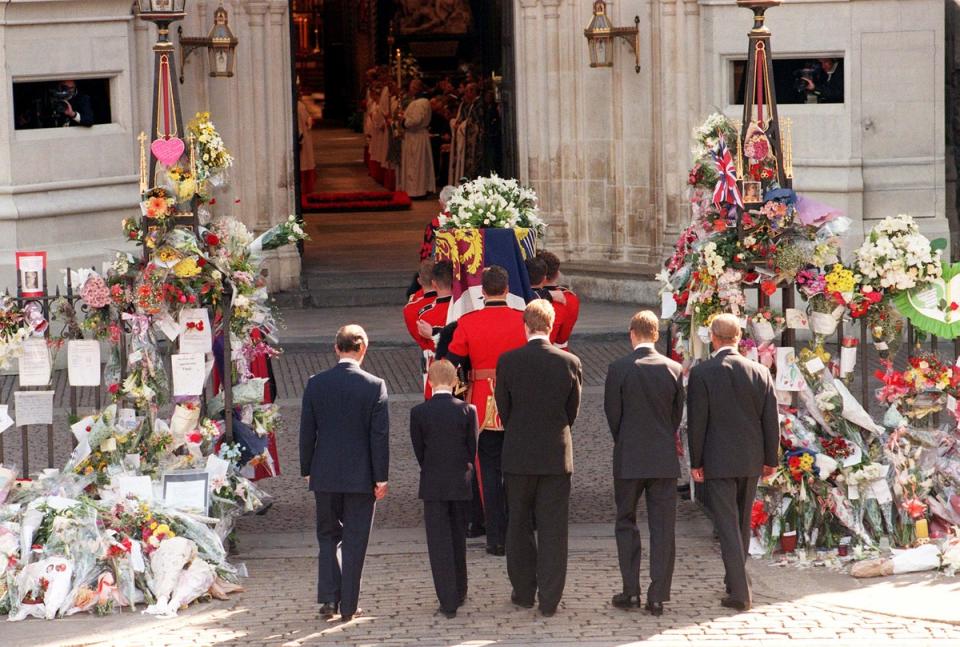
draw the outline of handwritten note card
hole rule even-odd
[[[27,391],[15,392],[16,426],[20,427],[30,425],[47,425],[53,423],[53,401],[54,391]]]
[[[173,379],[173,386],[174,396],[198,396],[202,394],[206,375],[205,355],[201,353],[180,353],[171,356]]]
[[[100,386],[101,379],[100,368],[100,343],[95,340],[70,340],[67,347],[68,355],[68,378],[70,386]]]
[[[47,386],[50,381],[51,373],[50,358],[46,341],[42,339],[29,339],[24,342],[22,355],[19,360],[20,386]]]

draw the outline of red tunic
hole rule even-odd
[[[425,342],[429,342],[429,348],[423,349],[430,352],[424,364],[424,370],[429,369],[429,366],[433,359],[433,354],[436,350],[435,345],[435,341],[440,332],[446,324],[447,314],[452,297],[448,295],[443,297],[438,297],[432,302],[427,304],[419,311],[418,320],[426,322],[431,326],[433,337],[428,340],[421,337]],[[425,399],[429,399],[432,395],[432,391],[428,380],[424,379],[424,395]]]
[[[569,340],[579,316],[580,306],[580,301],[578,296],[567,287],[553,286],[548,286],[548,290],[559,290],[563,292],[565,300],[565,304],[559,304],[563,310],[563,314],[562,321],[558,312],[558,321],[560,321],[560,326],[555,338],[554,342],[559,345],[565,347]]]
[[[478,415],[478,424],[479,428],[502,429],[498,415],[495,423],[488,422],[484,425],[488,399],[492,399],[495,371],[499,358],[503,353],[523,346],[526,342],[523,320],[523,313],[507,306],[504,301],[489,302],[483,309],[466,314],[459,319],[457,327],[449,347],[449,353],[464,357],[469,357],[472,374],[480,373],[472,381],[471,403],[475,405]]]
[[[403,316],[406,328],[414,341],[424,350],[430,349],[432,342],[421,337],[417,329],[417,319],[421,309],[436,299],[436,292],[426,292],[418,299],[412,299],[403,307]]]

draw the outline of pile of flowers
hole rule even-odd
[[[446,211],[439,215],[440,228],[449,229],[480,228],[525,228],[535,230],[539,236],[545,232],[546,224],[539,216],[538,200],[537,195],[532,189],[524,187],[515,179],[504,179],[494,174],[488,177],[481,177],[458,186],[446,204]]]
[[[79,288],[80,308],[64,301],[53,306],[65,338],[89,337],[106,341],[109,351],[103,377],[113,401],[97,413],[70,422],[77,446],[63,469],[14,484],[14,472],[0,465],[0,611],[17,620],[32,616],[51,619],[83,611],[103,613],[145,602],[148,613],[169,615],[196,599],[222,596],[239,588],[237,570],[227,562],[224,545],[240,515],[262,509],[269,499],[252,481],[279,473],[270,447],[283,422],[266,395],[266,360],[277,355],[276,326],[263,273],[263,252],[306,238],[301,224],[292,216],[256,239],[240,221],[226,216],[211,217],[205,183],[220,177],[233,161],[207,115],[199,115],[189,128],[196,136],[196,175],[178,166],[167,170],[168,186],[151,188],[143,194],[139,215],[123,221],[124,238],[140,243],[142,254],[119,253],[103,272],[82,270],[73,282]],[[174,395],[168,370],[170,356],[186,334],[209,332],[212,343],[206,359],[215,363],[218,378],[232,380],[235,408],[225,411],[222,392],[203,404],[199,396]],[[165,503],[160,493],[162,475],[183,470],[205,470],[209,483],[209,509],[183,511]],[[5,300],[0,301],[0,359],[15,357],[24,339],[45,329],[47,324]],[[198,208],[205,225],[196,228],[177,225],[181,210]],[[233,353],[225,359],[222,344],[225,335],[230,334]],[[221,314],[231,306],[230,330],[224,330]],[[233,421],[233,442],[225,442],[226,420]],[[140,488],[128,485],[139,478]]]
[[[708,357],[706,327],[719,312],[739,315],[746,325],[740,351],[777,372],[777,337],[788,326],[810,326],[810,342],[790,359],[793,372],[780,393],[780,466],[774,476],[762,482],[751,516],[753,554],[778,554],[799,549],[848,549],[853,557],[874,555],[884,538],[893,546],[910,547],[929,538],[939,542],[960,529],[960,443],[956,443],[957,411],[942,425],[932,415],[960,397],[960,368],[931,354],[916,353],[900,371],[892,363],[902,338],[903,319],[896,307],[905,291],[928,289],[942,274],[940,254],[908,215],[884,219],[872,229],[849,263],[841,259],[841,241],[850,223],[835,210],[808,199],[779,184],[776,158],[763,131],[751,124],[740,147],[735,127],[722,115],[712,115],[694,133],[694,163],[688,178],[692,221],[681,234],[658,277],[678,308],[670,317],[678,333],[671,346],[677,358],[691,364]],[[857,358],[856,338],[844,340],[835,358],[826,349],[826,341],[844,317],[864,322],[884,363],[875,397],[885,407],[881,425],[873,419],[841,380],[842,356]],[[765,304],[782,286],[795,286],[806,305],[807,313],[778,313]],[[760,202],[740,205],[729,174],[742,171],[742,182],[760,182]],[[745,297],[747,288],[762,295],[755,309]],[[729,154],[742,149],[741,161]],[[852,374],[848,364],[842,375]]]

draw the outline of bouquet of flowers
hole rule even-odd
[[[213,123],[208,112],[198,112],[188,125],[187,130],[192,135],[197,176],[195,180],[198,184],[197,188],[201,189],[203,184],[209,181],[215,185],[222,183],[226,170],[232,166],[234,160]]]
[[[544,233],[546,225],[539,217],[538,200],[536,193],[531,189],[521,186],[516,179],[504,179],[494,174],[489,177],[481,177],[458,186],[447,204],[447,211],[439,215],[440,228],[452,229],[471,228],[527,228],[535,230],[538,236]]]
[[[910,289],[941,277],[940,250],[932,250],[930,241],[919,232],[919,228],[913,218],[907,215],[900,215],[896,217],[887,217],[874,227],[862,245],[856,250],[857,270],[862,277],[864,284],[869,284],[875,289],[893,293]]]
[[[765,342],[773,340],[776,336],[782,332],[786,324],[786,320],[783,314],[768,307],[763,307],[749,316],[748,321],[752,334],[758,341]]]
[[[5,295],[0,297],[0,368],[4,369],[9,367],[12,359],[19,357],[22,352],[22,344],[33,334],[33,328],[25,319],[22,312],[13,299]]]
[[[309,236],[304,231],[301,223],[295,215],[290,215],[287,220],[273,227],[262,234],[250,244],[250,253],[255,254],[261,251],[276,249],[289,244],[294,244],[302,240],[308,240]]]

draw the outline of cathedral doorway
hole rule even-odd
[[[291,0],[291,48],[295,80],[294,103],[299,169],[298,199],[311,239],[304,248],[304,274],[327,281],[334,272],[396,274],[399,284],[407,284],[416,266],[423,230],[439,211],[438,194],[451,180],[495,172],[512,177],[516,168],[513,95],[513,17],[511,0]],[[415,98],[429,99],[429,140],[433,166],[430,181],[406,183],[399,167],[404,131],[398,127],[400,116]],[[478,128],[467,129],[468,153],[451,145],[460,115]]]

